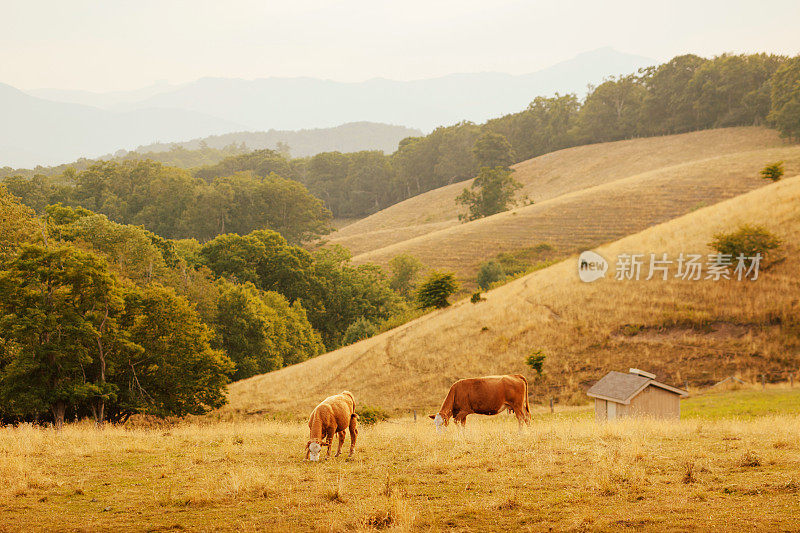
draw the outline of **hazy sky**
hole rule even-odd
[[[416,79],[458,72],[496,71],[514,73],[531,72],[603,45],[660,60],[688,51],[708,56],[724,52],[774,52],[794,55],[800,52],[800,1],[796,0],[585,0],[516,1],[512,0],[358,0],[354,1],[288,0],[279,2],[268,0],[82,0],[20,1],[0,0],[0,81],[25,89],[49,87],[103,91],[137,88],[161,80],[178,83],[206,76],[253,78],[276,76],[308,76],[355,82],[374,77]]]

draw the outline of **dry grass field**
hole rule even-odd
[[[636,367],[654,371],[661,379],[674,384],[707,385],[733,374],[754,382],[762,372],[772,379],[787,380],[789,371],[797,371],[800,360],[800,304],[800,177],[792,177],[659,225],[597,249],[613,264],[606,278],[590,284],[579,282],[575,257],[534,273],[483,294],[487,300],[473,305],[467,299],[372,338],[278,371],[231,384],[227,413],[308,412],[318,399],[346,388],[354,392],[361,405],[375,406],[391,411],[425,410],[439,405],[452,381],[467,376],[520,372],[528,374],[535,399],[544,402],[550,395],[565,403],[582,401],[585,389],[608,370]],[[679,279],[640,281],[615,281],[613,261],[621,252],[666,252],[674,259],[680,252],[710,254],[707,244],[716,232],[733,230],[743,223],[762,224],[784,241],[778,260],[755,281],[686,281]],[[533,350],[542,350],[546,356],[542,376],[531,375],[523,360]]]
[[[470,417],[465,433],[451,429],[438,436],[429,421],[396,420],[361,428],[356,456],[311,463],[301,460],[308,430],[302,422],[254,421],[202,425],[187,423],[164,429],[95,428],[87,424],[68,425],[62,432],[28,426],[0,428],[0,531],[164,531],[169,530],[308,531],[383,530],[406,531],[796,531],[800,526],[797,501],[800,496],[800,418],[795,414],[780,414],[746,420],[697,418],[670,423],[646,420],[596,424],[585,409],[563,415],[535,414],[531,429],[518,434],[512,416]],[[726,394],[715,396],[716,405],[724,406]]]
[[[396,255],[406,253],[417,256],[430,267],[454,270],[463,279],[473,278],[479,264],[498,253],[548,243],[565,255],[579,249],[611,241],[707,205],[715,203],[764,185],[757,172],[769,162],[784,160],[789,174],[800,172],[800,146],[786,144],[772,131],[760,128],[730,128],[663,137],[630,140],[571,148],[535,158],[516,165],[515,177],[524,186],[521,195],[528,195],[536,204],[465,224],[458,223],[458,209],[454,200],[467,183],[453,184],[412,198],[345,227],[330,236],[329,242],[344,245],[353,251],[355,261],[385,264]]]

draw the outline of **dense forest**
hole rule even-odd
[[[274,230],[258,230],[242,235],[227,233],[202,244],[193,239],[169,241],[139,226],[120,224],[83,207],[48,205],[39,217],[0,185],[0,353],[0,420],[49,419],[59,424],[67,417],[93,416],[97,422],[123,420],[135,412],[162,416],[201,413],[223,404],[226,383],[300,362],[358,338],[366,323],[371,333],[405,321],[415,311],[409,296],[410,282],[407,269],[390,277],[374,265],[350,266],[348,252],[338,247],[312,252],[291,244]]]

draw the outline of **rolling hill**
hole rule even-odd
[[[787,144],[772,130],[749,127],[721,129],[576,147],[544,155],[515,165],[515,178],[524,186],[520,195],[527,195],[537,203],[468,223],[459,223],[455,198],[470,182],[455,183],[412,198],[344,227],[330,236],[329,243],[344,245],[354,253],[354,261],[385,264],[397,254],[412,254],[431,267],[453,270],[464,280],[473,279],[480,263],[501,252],[514,251],[548,242],[562,255],[613,240],[696,209],[765,185],[757,173],[767,163],[784,159],[789,173],[800,171],[800,146]]]
[[[786,380],[786,368],[796,371],[800,353],[800,267],[795,259],[800,251],[800,175],[703,208],[596,249],[613,264],[617,254],[628,252],[666,252],[674,259],[680,252],[709,254],[707,244],[715,233],[734,229],[742,223],[762,224],[783,240],[780,256],[756,281],[668,280],[617,281],[613,276],[613,265],[606,278],[590,284],[579,281],[574,257],[485,293],[486,301],[476,304],[464,300],[385,333],[291,367],[231,384],[226,411],[242,413],[279,412],[305,413],[326,395],[346,389],[353,391],[359,405],[369,405],[391,410],[432,409],[440,403],[452,381],[466,376],[519,372],[529,375],[533,397],[543,402],[551,396],[566,402],[585,401],[584,389],[606,371],[634,366],[654,371],[661,379],[674,384],[706,385],[735,373],[752,380],[761,373]],[[543,375],[533,376],[524,365],[524,357],[536,349],[546,354]]]

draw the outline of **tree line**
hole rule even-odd
[[[227,158],[195,172],[206,179],[248,169],[260,174],[271,172],[300,181],[338,217],[363,217],[403,200],[433,189],[477,176],[482,166],[475,154],[476,143],[488,133],[503,135],[510,145],[512,158],[505,166],[557,150],[579,145],[732,126],[764,125],[776,128],[786,137],[800,138],[800,58],[766,54],[724,55],[708,59],[693,55],[678,56],[666,63],[625,76],[613,77],[592,88],[583,101],[574,94],[536,97],[525,110],[487,121],[480,125],[468,122],[437,128],[427,136],[405,138],[391,156],[381,152],[323,153],[309,158],[282,160],[280,154],[269,150]]]
[[[211,154],[207,146],[195,151],[181,149],[166,154],[168,163],[179,166],[212,160],[189,171],[163,165],[156,170],[151,163],[129,154],[119,161],[95,163],[76,169],[59,167],[60,172],[27,173],[5,179],[9,188],[31,206],[60,201],[77,205],[90,201],[93,209],[119,222],[143,224],[166,237],[194,237],[205,240],[229,231],[246,232],[265,226],[280,231],[292,241],[324,232],[325,208],[338,218],[356,218],[366,216],[400,201],[444,185],[477,177],[482,166],[475,154],[476,143],[488,134],[502,135],[509,142],[511,158],[503,167],[559,149],[578,145],[731,126],[765,125],[777,128],[784,137],[800,138],[800,58],[765,54],[723,55],[709,59],[693,55],[678,56],[666,63],[607,80],[592,89],[582,101],[575,94],[536,97],[525,110],[477,124],[466,122],[440,127],[425,136],[404,138],[393,155],[375,151],[321,153],[311,157],[290,158],[287,150],[258,150],[241,154],[242,146],[231,146]],[[293,212],[283,216],[291,222],[270,220],[258,227],[231,205],[245,197],[270,198],[274,204],[286,205],[285,197],[307,193],[321,200],[321,206],[305,195],[301,199],[312,208],[305,210],[292,203]],[[147,197],[165,204],[140,214],[142,185],[121,189],[110,182],[127,178],[145,180],[156,174],[169,174],[168,179],[156,179]],[[262,212],[270,206],[260,204],[246,207],[249,212]],[[301,183],[306,189],[293,188],[282,180]],[[70,186],[77,189],[72,199],[63,189]],[[231,155],[217,160],[225,150]],[[289,228],[301,228],[289,235]],[[23,177],[32,184],[23,186]]]
[[[141,225],[166,238],[195,238],[204,242],[218,235],[233,232],[243,234],[266,228],[279,232],[295,244],[329,232],[330,213],[319,199],[310,194],[304,186],[295,180],[282,178],[269,170],[259,174],[260,166],[254,171],[237,172],[212,180],[193,177],[189,171],[148,160],[119,161],[101,161],[79,172],[69,168],[59,176],[50,177],[39,175],[33,177],[13,176],[6,178],[3,183],[10,192],[41,214],[46,206],[59,203],[89,209],[119,223]]]
[[[351,265],[347,251],[339,246],[312,251],[290,243],[276,231],[261,229],[242,235],[227,232],[201,244],[197,239],[168,240],[142,227],[115,222],[88,209],[56,203],[46,206],[39,215],[0,185],[0,357],[0,420],[53,420],[57,426],[72,417],[92,417],[100,424],[105,420],[120,421],[137,412],[161,416],[198,414],[223,405],[225,384],[293,364],[396,325],[419,313],[414,288],[421,265],[407,257],[396,260],[390,274],[375,265]]]

